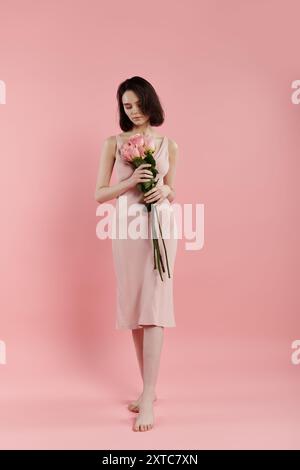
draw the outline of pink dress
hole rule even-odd
[[[122,220],[122,225],[126,218],[127,228],[140,212],[136,212],[131,216],[129,210],[132,203],[142,211],[141,218],[148,228],[148,238],[121,237],[119,231],[119,222],[116,223],[116,232],[112,239],[112,246],[113,260],[116,279],[116,329],[135,329],[140,328],[144,325],[155,325],[165,327],[176,327],[173,300],[173,275],[178,241],[176,235],[177,229],[175,215],[172,205],[167,198],[156,206],[163,230],[163,224],[167,219],[168,233],[164,238],[168,259],[171,278],[168,277],[165,254],[161,238],[158,239],[165,269],[162,282],[158,269],[154,269],[154,261],[152,235],[151,227],[154,207],[149,213],[143,201],[143,194],[139,188],[135,186],[116,198],[116,220]],[[159,149],[154,154],[159,179],[157,186],[164,184],[163,178],[167,173],[169,168],[168,149],[168,139],[165,135]],[[117,135],[117,146],[115,160],[116,173],[118,182],[128,178],[135,170],[121,159],[120,152],[120,147],[124,141],[121,136]],[[162,215],[166,210],[168,213],[166,218]]]

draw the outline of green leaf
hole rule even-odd
[[[146,154],[148,155],[144,158],[144,162],[149,163],[154,167],[156,166],[156,161],[151,154]]]

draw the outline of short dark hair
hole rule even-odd
[[[150,126],[160,126],[164,121],[165,115],[158,96],[153,86],[144,78],[138,76],[134,76],[128,79],[127,79],[120,84],[117,91],[117,96],[119,111],[119,121],[120,127],[124,132],[132,130],[134,125],[132,121],[128,117],[125,112],[123,107],[122,98],[123,94],[128,90],[135,92],[141,103],[140,107],[142,112],[149,117]]]

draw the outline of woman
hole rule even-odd
[[[95,200],[100,203],[116,198],[116,217],[129,221],[128,209],[132,203],[146,208],[145,203],[153,203],[158,210],[168,210],[170,223],[169,238],[164,237],[171,278],[166,275],[162,281],[153,263],[153,247],[151,238],[112,238],[113,255],[117,284],[117,329],[131,329],[139,366],[143,381],[143,391],[137,400],[128,405],[129,410],[139,413],[133,427],[133,431],[148,431],[154,426],[153,403],[157,398],[155,392],[164,332],[164,327],[175,327],[173,303],[173,271],[177,248],[177,240],[174,235],[176,224],[171,203],[174,199],[174,189],[175,167],[178,156],[178,147],[175,141],[158,135],[151,126],[160,126],[164,121],[164,113],[157,94],[151,84],[143,78],[135,76],[120,83],[117,93],[120,126],[124,133],[105,139],[101,155],[95,193]],[[149,169],[150,164],[143,164],[135,170],[121,158],[120,149],[122,144],[137,133],[150,136],[154,139],[156,148],[154,155],[158,172],[156,187],[144,193],[137,187],[138,183],[149,181],[153,176]],[[117,172],[118,183],[110,186],[110,179],[115,163]],[[148,225],[154,209],[149,212],[143,211],[142,218],[147,220]],[[122,208],[126,198],[127,213]],[[161,252],[164,258],[164,251],[159,237]]]

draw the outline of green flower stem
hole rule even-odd
[[[162,234],[161,226],[160,224],[159,217],[157,213],[157,209],[155,205],[154,206],[155,210],[158,221],[160,233],[164,248],[166,260],[168,272],[168,276],[170,279],[170,273],[168,259],[167,252],[164,240]]]
[[[160,259],[160,261],[163,273],[165,273],[165,269],[163,261],[160,250],[159,248],[158,252]],[[159,247],[159,243],[158,241],[158,245]]]
[[[164,273],[165,271],[164,266],[163,266],[162,259],[160,251],[159,244],[156,231],[155,229],[155,225],[156,224],[152,223],[153,233],[153,238],[154,258],[154,269],[156,269],[156,257],[157,259],[157,265],[162,282],[163,280],[163,279],[161,271],[161,263],[163,267],[163,271]],[[156,213],[152,212],[154,218],[155,215],[155,214]]]
[[[155,237],[157,241],[157,244],[156,244],[159,257],[159,259],[163,272],[165,272],[165,266],[164,268],[163,258],[162,258],[160,249],[157,235],[155,227],[155,223],[154,226],[154,228],[156,237]],[[157,216],[157,214],[153,212],[153,217]],[[159,219],[158,222],[159,224]]]
[[[158,268],[161,279],[163,282],[163,278],[162,276],[160,263],[159,258],[159,254],[158,256],[159,251],[159,247],[157,245],[158,245],[158,241],[157,239],[155,240],[156,244],[157,248],[156,251],[157,260],[158,264]]]
[[[153,247],[154,261],[154,269],[157,269],[156,260],[155,250],[156,250],[154,239],[152,239],[153,243]]]
[[[154,262],[154,270],[157,269],[156,258],[156,247],[154,237],[154,233],[152,225],[151,226],[152,240],[153,244],[153,248]]]
[[[154,260],[155,266],[154,270],[155,269],[159,268],[158,269],[162,282],[163,280],[161,271],[161,267],[160,265],[158,251],[159,249],[157,245],[157,239],[153,239],[154,255]],[[157,257],[157,261],[156,259]]]

